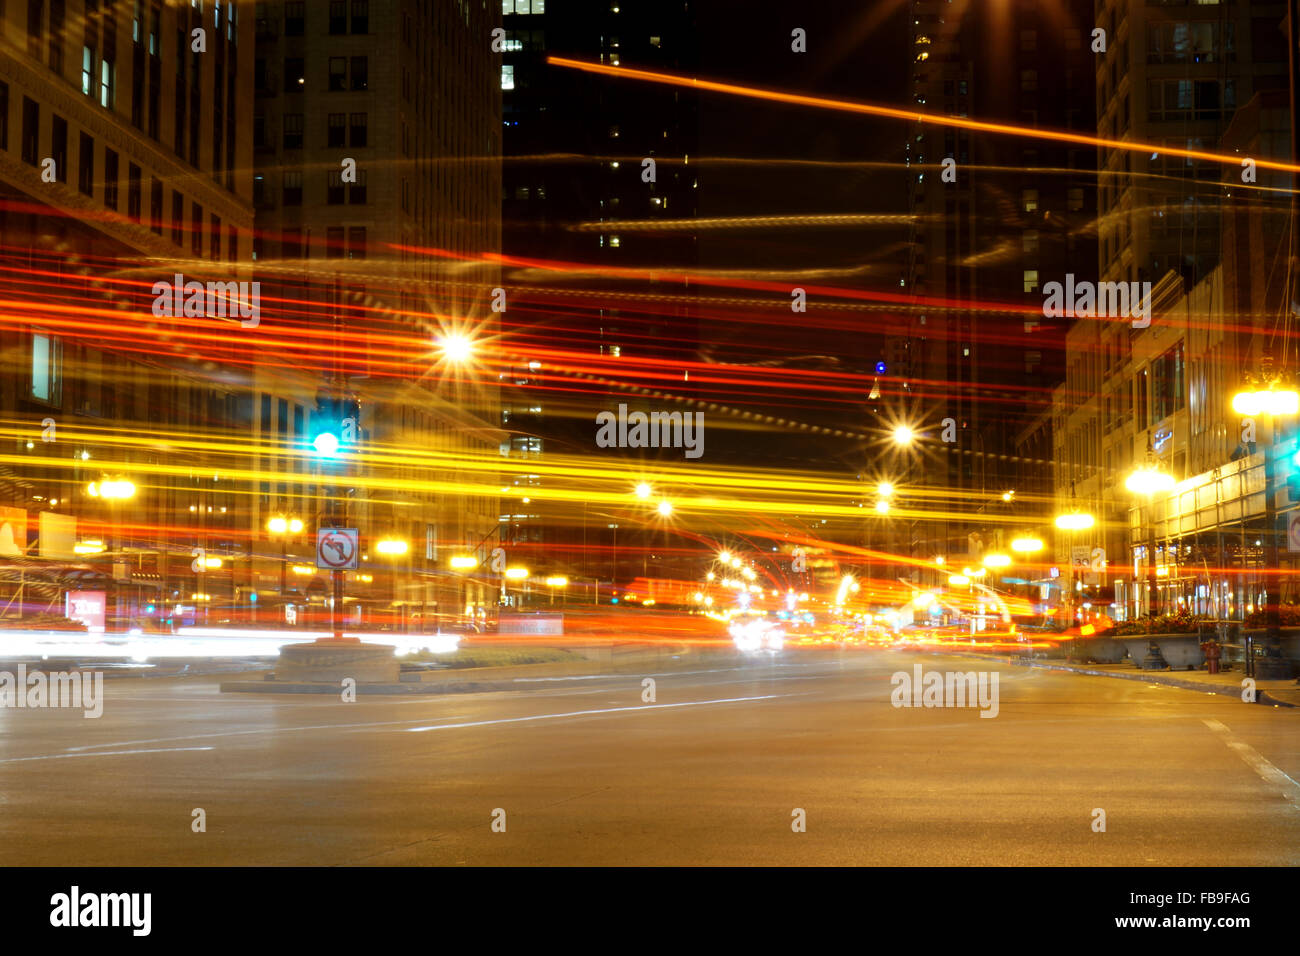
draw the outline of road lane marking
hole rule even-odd
[[[1265,781],[1281,787],[1286,798],[1296,809],[1300,809],[1300,784],[1265,758],[1251,746],[1235,737],[1229,728],[1218,720],[1210,719],[1202,719],[1203,723],[1222,738],[1227,746],[1231,749]]]
[[[209,746],[164,748],[90,752],[68,753],[11,758],[0,759],[0,764],[56,759],[62,759],[78,757],[96,757],[120,755],[130,755],[172,752],[195,751],[210,751],[216,748]]]
[[[707,705],[773,699],[784,695],[763,695],[750,697],[720,699],[662,704],[650,704],[550,714],[435,725],[407,728],[407,732],[422,732],[427,731],[557,719],[572,717]]]

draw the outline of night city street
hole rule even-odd
[[[1300,848],[1300,0],[282,0],[0,0],[0,861],[0,922],[53,942],[139,938],[340,945],[330,919],[367,928],[466,929],[479,947],[543,926],[650,946],[681,911],[702,914],[730,948],[824,902],[864,940],[892,926],[1020,939],[1244,946],[1294,932]]]

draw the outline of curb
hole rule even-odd
[[[1220,685],[1165,678],[1152,679],[1158,672],[1147,672],[1125,673],[1096,670],[1064,665],[1027,661],[1010,658],[997,658],[1010,665],[1035,668],[1094,676],[1140,681],[1196,691],[1213,695],[1240,697],[1241,685]],[[1291,708],[1300,706],[1273,696],[1266,691],[1257,688],[1256,703]],[[990,658],[974,655],[960,655],[968,658],[988,660]]]

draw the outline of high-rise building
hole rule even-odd
[[[238,348],[251,340],[252,331],[202,311],[196,321],[159,321],[153,284],[183,273],[187,279],[243,283],[251,278],[253,216],[251,203],[252,23],[243,3],[169,3],[121,0],[33,0],[0,5],[0,292],[7,304],[0,319],[0,406],[5,409],[6,446],[17,453],[0,490],[21,533],[5,546],[8,557],[26,562],[23,611],[61,613],[68,590],[108,592],[107,626],[152,626],[165,617],[190,617],[210,591],[223,606],[249,608],[252,586],[244,575],[252,513],[240,485],[214,465],[213,446],[253,433],[248,369],[215,342]],[[133,496],[116,502],[98,492],[105,477],[118,479],[116,492]],[[194,551],[224,555],[193,572]]]
[[[318,2],[258,3],[253,84],[257,100],[252,120],[258,235],[257,262],[284,302],[286,321],[334,346],[303,384],[359,401],[367,472],[405,483],[349,509],[349,522],[363,524],[371,538],[396,537],[410,547],[390,591],[376,600],[399,620],[483,614],[496,600],[486,580],[449,572],[450,556],[485,555],[498,528],[494,475],[459,463],[493,458],[501,440],[496,369],[485,359],[499,328],[490,304],[499,273],[486,259],[500,249],[500,53],[494,52],[492,31],[502,22],[494,4],[469,0],[337,0]],[[421,481],[448,482],[459,490],[434,494],[418,486]],[[261,499],[274,509],[283,492],[264,485]]]
[[[1041,434],[1053,387],[1063,376],[1064,321],[1043,316],[1044,285],[1073,273],[1081,279],[1095,275],[1095,150],[1077,144],[917,121],[909,126],[906,156],[912,234],[901,285],[931,305],[912,307],[889,332],[896,368],[909,381],[915,414],[936,439],[949,432],[924,462],[924,474],[938,475],[955,503],[943,520],[923,523],[913,531],[914,553],[978,562],[981,550],[1007,546],[1003,496],[1052,473],[1050,458],[1028,454],[1026,447],[1051,448]],[[984,4],[914,0],[911,6],[911,99],[916,110],[958,118],[1075,133],[1092,133],[1093,70],[1089,46],[1092,2]],[[1021,493],[1015,503],[1028,522],[1046,515],[1048,502]],[[954,516],[969,511],[970,521]]]

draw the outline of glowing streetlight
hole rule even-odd
[[[1011,563],[1011,559],[1008,555],[996,553],[985,555],[982,561],[983,565],[987,568],[1000,568],[1009,566]]]
[[[718,557],[720,562],[725,564],[730,562],[732,558],[731,552],[724,550],[719,553]]]
[[[1029,554],[1043,551],[1045,546],[1043,540],[1032,537],[1024,537],[1015,539],[1011,543],[1011,549],[1016,552]]]
[[[407,553],[409,546],[407,542],[403,540],[390,538],[386,538],[376,542],[375,549],[377,553],[388,555],[403,555]]]
[[[1071,531],[1091,529],[1095,524],[1095,517],[1089,513],[1076,511],[1059,515],[1055,519],[1055,525],[1058,529]]]
[[[875,509],[880,515],[888,514],[890,510],[890,502],[882,498],[876,502]]]
[[[550,587],[554,587],[563,588],[567,586],[569,582],[568,578],[564,576],[550,576],[545,579],[545,584]]]
[[[449,561],[450,567],[454,570],[472,570],[478,566],[478,562],[477,558],[467,555],[457,555],[451,557]]]
[[[668,517],[672,515],[674,509],[672,504],[669,500],[664,500],[659,502],[656,509],[658,514],[663,517]]]
[[[504,574],[507,579],[516,580],[522,580],[529,577],[529,572],[527,568],[523,567],[510,567],[505,570]]]
[[[1171,490],[1176,482],[1172,475],[1159,469],[1154,463],[1149,463],[1134,470],[1126,479],[1125,486],[1132,493],[1150,496],[1154,494]]]
[[[1277,388],[1275,381],[1266,389],[1245,390],[1234,395],[1232,399],[1232,408],[1236,413],[1245,417],[1253,417],[1261,415],[1270,415],[1274,416],[1293,415],[1300,413],[1300,394],[1291,389]]]
[[[953,575],[948,577],[948,585],[956,587],[966,586],[970,584],[969,578],[963,575]]]
[[[439,345],[445,358],[452,362],[464,362],[469,360],[474,352],[474,345],[469,338],[461,334],[447,334],[440,339]]]
[[[98,482],[93,482],[88,485],[87,490],[91,497],[101,497],[107,500],[124,500],[133,498],[136,492],[136,487],[131,481],[124,479],[108,479]]]
[[[892,438],[895,444],[902,446],[908,446],[912,444],[916,438],[916,434],[913,429],[905,425],[898,425],[892,431]]]
[[[640,482],[635,487],[634,492],[637,497],[644,500],[650,497],[653,492],[652,486],[647,482]]]
[[[878,495],[883,498],[890,498],[894,493],[895,489],[893,484],[887,481],[878,483],[876,491]]]

